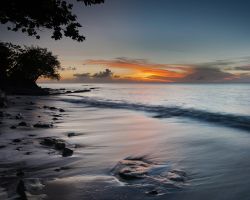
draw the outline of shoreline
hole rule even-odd
[[[60,127],[64,126],[65,122],[71,118],[72,113],[65,107],[58,107],[54,105],[56,101],[45,96],[41,97],[23,96],[9,96],[9,107],[0,109],[0,127],[3,131],[0,135],[1,139],[0,148],[2,162],[0,164],[0,198],[43,199],[65,198],[60,194],[53,194],[54,191],[66,187],[71,193],[78,192],[79,185],[71,186],[76,179],[83,184],[88,184],[92,187],[102,188],[103,186],[107,187],[118,188],[111,191],[115,195],[120,195],[119,190],[130,191],[131,194],[135,192],[133,185],[141,183],[143,191],[139,196],[144,195],[148,197],[162,195],[165,189],[154,188],[161,183],[157,180],[159,175],[150,173],[154,170],[167,168],[168,172],[160,179],[168,181],[172,189],[177,190],[187,179],[186,173],[180,170],[171,169],[155,162],[150,161],[144,157],[123,157],[124,160],[118,160],[110,165],[110,172],[106,174],[83,174],[76,167],[75,171],[71,166],[80,161],[84,160],[84,156],[80,155],[83,149],[92,152],[92,148],[77,142],[77,138],[85,135],[76,127],[72,127],[70,131],[60,131]],[[144,182],[155,180],[155,186],[144,186]],[[122,188],[120,187],[129,183],[129,187]],[[79,195],[74,198],[79,200]],[[89,197],[94,194],[90,193]],[[127,170],[132,166],[129,171]]]
[[[41,157],[41,161],[44,162],[51,160],[50,155],[53,155],[65,157],[69,157],[73,155],[73,150],[75,147],[57,136],[52,135],[45,136],[35,133],[44,131],[49,133],[52,128],[63,121],[66,114],[64,109],[40,104],[29,99],[37,100],[34,96],[29,97],[27,96],[8,96],[8,101],[9,107],[1,109],[0,114],[1,123],[0,126],[3,131],[0,136],[2,139],[0,147],[1,152],[5,159],[0,163],[1,173],[0,171],[1,181],[1,188],[6,186],[5,190],[9,192],[7,196],[18,196],[22,199],[27,199],[26,188],[24,181],[25,178],[29,177],[29,173],[33,173],[37,170],[32,171],[32,163],[29,163],[29,160],[34,160],[31,162],[35,162],[35,154]],[[4,191],[0,196],[5,195]],[[60,170],[60,167],[54,170]],[[13,185],[16,185],[13,190]]]
[[[20,96],[9,96],[9,107],[0,109],[0,181],[0,199],[7,199],[19,198],[52,200],[56,199],[65,200],[84,200],[143,199],[147,200],[156,199],[184,200],[197,199],[203,196],[204,200],[216,199],[221,200],[221,190],[227,199],[234,199],[235,194],[243,200],[247,200],[249,181],[249,149],[250,139],[248,131],[205,121],[178,116],[158,118],[144,110],[132,109],[109,106],[101,106],[89,103],[88,100],[93,100],[103,97],[111,92],[113,100],[121,95],[120,91],[125,88],[119,86],[97,89],[95,93],[85,93],[77,95]],[[85,89],[82,85],[75,87],[62,85],[70,91],[77,89]],[[129,95],[133,91],[140,95],[141,88],[128,88]],[[232,183],[241,194],[230,189]],[[129,101],[138,100],[132,95]],[[90,85],[86,87],[98,87],[98,85]],[[144,96],[137,96],[144,100]],[[69,151],[63,152],[66,147]],[[80,104],[77,98],[81,99]]]

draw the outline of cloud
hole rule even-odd
[[[157,82],[161,83],[174,82],[202,83],[241,82],[250,82],[250,66],[247,61],[248,58],[229,59],[210,61],[212,62],[181,64],[168,64],[152,62],[146,59],[139,59],[123,57],[119,57],[112,59],[96,59],[86,60],[83,64],[88,67],[96,67],[93,69],[104,68],[104,70],[96,73],[75,73],[74,76],[73,82],[102,82],[100,83],[109,82],[119,83],[134,82]]]
[[[96,73],[91,77],[95,78],[108,78],[109,79],[113,77],[113,72],[109,69],[105,69],[105,71],[103,71]]]
[[[246,65],[244,66],[238,66],[233,68],[233,70],[245,71],[249,72],[248,71],[250,72],[250,65]]]
[[[76,67],[63,67],[59,70],[64,71],[75,71],[76,69]]]
[[[114,79],[119,79],[119,76],[114,74],[110,69],[104,69],[106,70],[102,71],[93,74],[87,73],[78,73],[74,74],[75,80],[77,82],[113,82],[116,80]]]
[[[184,82],[201,82],[205,83],[210,82],[227,82],[231,80],[237,79],[237,76],[233,74],[226,72],[214,67],[195,67],[197,68],[193,68],[193,72],[182,79],[179,81]]]
[[[189,70],[188,66],[183,65],[173,64],[164,64],[149,62],[148,60],[144,59],[132,59],[124,57],[119,57],[114,59],[108,60],[88,60],[83,64],[90,65],[94,65],[111,68],[113,69],[126,70],[126,73],[121,75],[120,79],[123,78],[127,80],[128,78],[130,81],[139,82],[153,82],[157,81],[162,82],[172,82],[172,79],[175,78],[177,79],[185,76]],[[154,77],[158,77],[156,81]],[[162,77],[162,80],[159,79]]]

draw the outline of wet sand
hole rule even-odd
[[[250,140],[248,134],[242,131],[235,135],[235,129],[219,127],[178,118],[162,119],[155,118],[143,112],[138,112],[121,109],[104,109],[81,105],[72,104],[61,100],[61,97],[17,97],[13,96],[10,100],[14,103],[6,109],[1,109],[0,158],[0,195],[1,199],[11,199],[15,197],[26,199],[110,199],[201,199],[235,199],[235,195],[244,199],[248,199],[247,190],[249,183],[249,166],[248,156]],[[73,154],[63,154],[65,148],[72,150]],[[246,195],[241,195],[244,190]]]

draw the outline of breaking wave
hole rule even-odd
[[[158,118],[182,117],[211,123],[215,123],[221,125],[240,129],[250,131],[250,116],[231,114],[215,112],[209,112],[209,111],[190,108],[186,108],[175,106],[162,106],[148,105],[135,103],[118,102],[101,100],[87,97],[82,97],[81,95],[81,99],[63,99],[63,101],[80,104],[84,104],[93,107],[103,108],[118,109],[125,109],[139,111],[143,111],[148,112],[153,114],[153,117]]]

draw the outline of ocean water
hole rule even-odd
[[[54,105],[65,108],[69,113],[68,117],[55,132],[58,134],[73,131],[83,134],[70,139],[70,143],[77,143],[87,147],[78,149],[75,154],[78,159],[71,164],[75,170],[63,173],[61,180],[50,183],[46,192],[54,199],[50,189],[58,185],[66,187],[75,182],[84,183],[84,188],[78,186],[71,188],[71,199],[179,199],[185,199],[250,200],[250,161],[249,157],[250,147],[250,85],[246,84],[42,84],[42,87],[76,89],[94,88],[91,92],[62,95],[55,97],[50,97]],[[129,157],[137,158],[142,157],[160,167],[156,167],[150,180],[136,182],[122,181],[114,177],[113,170],[118,162]],[[176,190],[166,185],[165,180],[157,174],[170,169],[183,170],[186,174],[185,182],[176,184]],[[156,196],[147,195],[151,189],[158,191]]]

